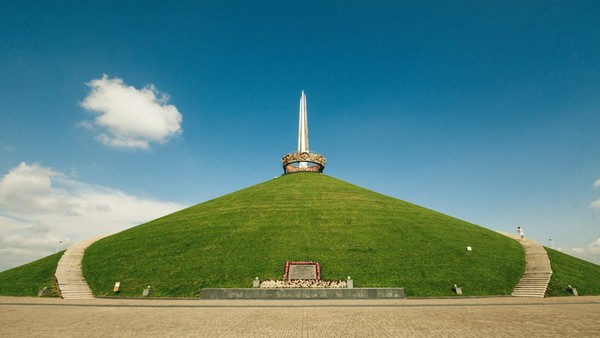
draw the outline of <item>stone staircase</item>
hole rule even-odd
[[[55,275],[61,294],[64,299],[93,299],[94,297],[91,290],[84,278],[82,272],[82,259],[86,248],[96,241],[107,236],[105,235],[84,240],[76,243],[67,249],[59,261],[57,267]]]
[[[550,262],[546,251],[542,245],[533,240],[525,238],[522,241],[518,235],[501,232],[502,234],[518,241],[523,247],[525,251],[525,256],[526,262],[525,271],[520,281],[512,292],[512,296],[521,297],[536,297],[543,298],[552,274]]]

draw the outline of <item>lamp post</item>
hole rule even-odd
[[[59,250],[60,244],[62,243],[62,239],[61,241],[60,239],[57,245],[57,247],[55,252],[56,254]]]

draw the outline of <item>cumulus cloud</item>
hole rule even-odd
[[[168,104],[169,96],[158,91],[152,84],[140,89],[125,84],[121,78],[111,78],[104,74],[100,79],[94,79],[87,84],[91,90],[89,94],[80,105],[97,115],[92,121],[84,121],[83,125],[91,129],[99,130],[97,137],[99,141],[107,145],[118,148],[143,149],[148,149],[151,142],[164,143],[172,137],[181,134],[182,115],[174,105]]]
[[[595,187],[599,187],[600,189],[600,179],[596,181],[594,185]]]
[[[62,174],[55,172],[50,169],[44,168],[37,165],[29,166],[22,162],[18,167],[11,169],[8,174],[4,176],[0,183],[0,207],[5,210],[16,212],[41,213],[54,210],[61,210],[68,212],[69,208],[68,203],[68,192],[51,186],[53,179],[61,178]]]
[[[591,243],[585,247],[576,247],[569,250],[571,252],[575,255],[587,260],[595,263],[600,265],[600,237],[598,239]]]
[[[0,271],[19,265],[55,252],[60,241],[63,249],[79,240],[98,235],[113,233],[176,211],[184,207],[180,204],[160,201],[133,196],[115,189],[88,184],[69,177],[63,173],[35,164],[21,163],[2,177],[0,181]]]

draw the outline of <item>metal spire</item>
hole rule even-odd
[[[303,90],[300,97],[299,117],[298,142],[298,148],[297,152],[289,153],[282,157],[282,163],[284,174],[299,172],[313,172],[322,173],[324,169],[326,161],[325,157],[319,154],[310,152],[309,149],[308,133],[307,112],[306,96]]]
[[[298,153],[309,153],[308,128],[307,120],[307,116],[306,97],[304,91],[302,91],[300,100],[299,115],[299,121],[298,144]],[[299,164],[301,168],[307,168],[307,162],[300,162]]]

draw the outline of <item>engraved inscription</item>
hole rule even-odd
[[[289,272],[288,277],[290,280],[301,279],[317,279],[317,266],[312,264],[308,265],[289,265]]]

